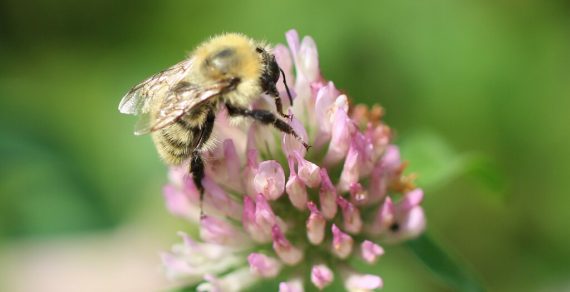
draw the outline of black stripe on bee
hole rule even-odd
[[[159,145],[160,143],[161,148],[170,153],[178,155],[179,154],[183,154],[187,152],[189,152],[188,149],[187,145],[182,146],[184,147],[179,147],[176,145],[172,144],[173,140],[166,137],[168,136],[164,135],[163,135],[162,139],[158,140]]]
[[[188,148],[188,142],[186,141],[182,141],[173,137],[169,136],[171,135],[164,134],[163,136],[164,140],[170,144],[172,146],[176,148]]]
[[[187,130],[194,128],[192,127],[183,119],[178,119],[177,121],[176,119],[176,124],[177,124],[184,128],[185,129],[189,129]]]
[[[190,157],[190,153],[187,152],[175,153],[171,151],[169,151],[169,154],[172,156],[176,157],[178,159],[183,160],[189,157]]]
[[[185,160],[191,156],[191,153],[187,151],[181,151],[183,152],[175,151],[172,149],[167,149],[166,151],[168,159],[169,160],[171,160],[180,161],[180,162]]]

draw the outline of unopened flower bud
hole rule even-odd
[[[325,265],[320,264],[322,265],[316,265],[312,267],[311,274],[311,282],[318,288],[322,290],[324,288],[330,284],[333,280],[334,276],[332,271]]]
[[[298,263],[303,257],[303,253],[297,248],[292,245],[285,237],[278,225],[274,225],[272,229],[273,239],[273,247],[275,251],[281,260],[285,263],[289,265],[294,265]]]
[[[333,241],[333,251],[338,258],[344,259],[348,257],[352,251],[353,243],[353,239],[347,234],[343,232],[334,224],[332,225]]]
[[[326,222],[324,218],[321,213],[313,202],[308,202],[307,205],[311,213],[310,214],[306,224],[307,230],[307,236],[309,240],[312,244],[318,245],[323,241],[325,233]]]

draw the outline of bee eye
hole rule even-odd
[[[257,54],[258,53],[263,53],[264,50],[262,48],[258,47],[256,49]]]

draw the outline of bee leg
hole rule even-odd
[[[311,147],[301,139],[301,138],[294,130],[290,125],[278,118],[276,115],[269,111],[265,110],[251,110],[244,108],[234,106],[230,104],[226,103],[226,107],[230,116],[243,116],[252,118],[266,125],[272,125],[279,130],[284,133],[292,135],[299,141],[300,141],[307,150]]]
[[[195,146],[192,151],[190,165],[190,172],[191,172],[193,181],[200,194],[200,218],[204,217],[203,209],[204,193],[205,191],[203,186],[202,181],[205,176],[204,163],[201,155],[201,151],[206,143],[209,139],[211,135],[214,126],[215,116],[214,112],[210,111],[201,129],[197,130],[199,137],[197,142]]]
[[[281,96],[280,98],[279,93],[277,90],[275,86],[272,87],[266,91],[274,100],[276,108],[276,110],[279,114],[281,116],[288,119],[289,117],[290,119],[290,115],[285,114],[283,111],[283,106]]]
[[[190,171],[192,175],[192,179],[195,185],[199,192],[200,198],[200,218],[204,217],[203,211],[204,189],[202,184],[202,180],[205,176],[203,159],[198,151],[194,151],[192,154],[190,164]]]
[[[282,102],[281,98],[278,95],[273,97],[274,98],[275,104],[277,111],[282,117],[287,118],[287,119],[291,117],[291,116],[284,113],[283,110]]]

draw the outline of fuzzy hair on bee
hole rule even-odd
[[[211,145],[211,137],[216,115],[224,107],[231,117],[239,117],[250,118],[266,125],[271,125],[281,132],[292,135],[307,148],[309,147],[299,136],[286,121],[290,117],[284,113],[281,99],[276,86],[281,73],[291,106],[293,101],[286,82],[284,73],[277,64],[271,48],[267,43],[256,41],[242,34],[236,33],[228,33],[213,37],[201,44],[184,60],[152,76],[135,86],[124,96],[119,105],[119,112],[126,114],[139,115],[140,119],[135,128],[135,135],[150,134],[161,158],[169,165],[178,165],[190,159],[190,171],[194,182],[200,192],[201,202],[203,197],[204,190],[201,182],[204,176],[204,163],[200,153]],[[251,109],[251,105],[259,99],[263,93],[274,98],[277,115],[268,110]]]

